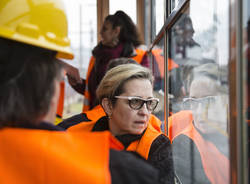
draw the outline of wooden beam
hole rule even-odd
[[[145,22],[144,16],[145,18],[145,1],[143,0],[137,0],[137,27],[142,39],[143,43],[145,42],[145,31],[144,31],[145,29],[144,24],[145,26],[144,20]]]
[[[97,41],[99,42],[101,39],[100,33],[101,29],[102,26],[106,16],[109,15],[109,0],[97,0]]]

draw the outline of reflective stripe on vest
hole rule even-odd
[[[91,72],[93,69],[95,63],[95,59],[92,55],[90,60],[88,69],[86,79],[86,85],[84,93],[84,102],[82,111],[83,113],[89,110],[90,108],[89,104],[90,98],[90,94],[88,90],[88,87],[89,77],[91,73]],[[133,57],[132,58],[140,64],[141,64],[143,58],[146,53],[147,52],[141,49],[136,49],[135,51],[137,55]]]
[[[117,141],[107,132],[87,133],[79,132],[69,133],[58,131],[37,130],[13,128],[4,128],[0,130],[0,171],[1,175],[0,179],[0,183],[10,183],[31,184],[35,183],[39,184],[70,183],[111,183],[111,178],[109,170],[109,151],[111,147],[116,147],[117,149],[121,149],[119,142],[116,146]]]
[[[215,145],[210,142],[203,139],[199,132],[195,129],[192,122],[193,122],[192,112],[190,111],[180,111],[169,118],[169,131],[170,139],[172,142],[176,136],[183,134],[189,137],[195,144],[196,145],[201,157],[201,159],[205,174],[212,184],[230,183],[229,182],[229,162],[228,158],[221,153],[216,147]]]

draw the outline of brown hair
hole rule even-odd
[[[18,126],[21,124],[32,124],[37,123],[39,118],[43,116],[48,112],[55,89],[55,80],[61,79],[62,64],[55,58],[56,52],[25,44],[5,39],[0,38],[0,71],[1,79],[0,86],[1,90],[0,95],[0,127],[7,126]]]

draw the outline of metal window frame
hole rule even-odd
[[[242,31],[243,25],[242,18],[243,4],[243,0],[230,0],[230,20],[229,24],[230,28],[230,36],[229,75],[230,105],[229,109],[230,115],[230,128],[229,132],[230,150],[230,170],[231,182],[232,184],[241,183],[248,183],[248,161],[247,148],[248,144],[247,139],[247,127],[244,109],[245,94],[244,93],[245,89],[244,82],[244,75],[246,71],[244,70],[243,41],[242,43],[243,37]]]

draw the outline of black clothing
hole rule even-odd
[[[174,179],[174,166],[172,153],[172,149],[170,141],[165,135],[162,134],[156,138],[153,142],[149,153],[148,161],[159,170],[160,178],[160,182],[169,184],[173,183]]]
[[[143,184],[150,183],[155,184],[160,182],[156,181],[158,180],[158,170],[157,170],[150,165],[146,163],[146,161],[140,157],[139,156],[137,157],[131,153],[126,151],[121,151],[119,152],[111,149],[110,152],[110,169],[112,181],[112,184]]]
[[[60,127],[54,125],[50,123],[44,122],[42,122],[36,125],[32,124],[21,124],[20,123],[19,128],[34,129],[46,130],[55,131],[64,131],[64,129]]]
[[[65,119],[56,126],[60,126],[58,127],[63,128],[65,130],[72,126],[76,125],[82,122],[90,122],[91,120],[90,121],[85,113],[81,113],[76,115],[75,115],[69,118]]]

